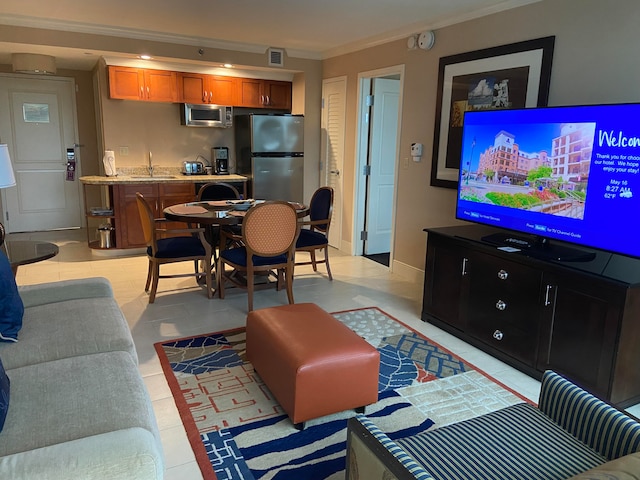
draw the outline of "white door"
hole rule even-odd
[[[344,211],[343,173],[345,133],[346,124],[345,120],[346,110],[346,76],[333,79],[323,80],[323,103],[321,124],[322,132],[322,150],[321,154],[323,170],[321,177],[322,186],[331,186],[334,190],[334,204],[331,224],[329,232],[329,244],[340,249],[342,236],[342,222]]]
[[[370,172],[368,179],[367,200],[365,226],[367,233],[364,250],[367,255],[390,252],[392,227],[396,161],[397,153],[397,143],[400,81],[393,79],[374,78],[372,83],[373,106],[370,124]]]
[[[82,224],[82,217],[80,197],[80,186],[78,181],[80,160],[76,151],[76,169],[72,178],[67,176],[67,149],[75,146],[77,137],[74,80],[69,78],[53,78],[7,75],[0,75],[0,140],[8,145],[16,178],[17,186],[2,190],[4,224],[8,232],[36,231],[66,228],[79,228]]]

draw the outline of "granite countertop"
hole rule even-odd
[[[193,175],[171,174],[162,174],[158,173],[151,177],[148,175],[119,175],[114,177],[98,176],[83,176],[79,178],[80,182],[84,184],[97,185],[137,184],[142,183],[185,183],[189,182],[194,183],[223,182],[247,182],[247,177],[235,174],[223,175]]]

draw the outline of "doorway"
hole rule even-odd
[[[342,228],[344,205],[343,177],[346,122],[346,98],[347,76],[323,80],[322,92],[321,145],[321,172],[320,177],[322,186],[331,186],[334,190],[334,205],[328,242],[333,247],[342,249]]]
[[[3,223],[8,232],[22,232],[72,228],[80,228],[82,224],[81,196],[78,178],[80,174],[80,162],[76,150],[77,129],[75,95],[75,81],[71,78],[0,74],[0,141],[8,144],[17,186],[2,190]],[[69,172],[69,164],[74,170]]]
[[[364,256],[392,268],[393,258],[393,244],[398,161],[398,138],[400,130],[402,86],[404,66],[397,66],[379,70],[361,73],[359,77],[359,103],[356,190],[356,216],[354,238],[354,254]]]

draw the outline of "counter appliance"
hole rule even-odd
[[[236,162],[236,173],[249,177],[251,196],[256,199],[293,201],[303,203],[304,147],[303,140],[304,116],[287,114],[250,114],[235,116]]]
[[[185,175],[205,175],[205,168],[203,162],[199,161],[183,161],[183,169],[182,173]]]
[[[191,127],[208,127],[231,128],[233,125],[233,107],[209,104],[185,104],[180,105],[181,124]]]
[[[213,166],[217,175],[229,175],[229,164],[228,147],[213,147],[212,152]]]

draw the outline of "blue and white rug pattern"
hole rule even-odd
[[[291,480],[344,479],[347,419],[356,413],[348,411],[307,422],[305,431],[296,430],[244,355],[244,330],[227,334],[215,334],[194,339],[164,343],[163,348],[198,429],[201,439],[218,480]],[[455,379],[447,384],[445,396],[454,391],[468,391],[470,381],[490,390],[491,400],[483,403],[495,408],[520,401],[517,397],[496,386],[458,358],[422,337],[376,308],[369,308],[333,314],[334,316],[377,348],[381,356],[378,403],[366,408],[366,415],[392,438],[399,438],[430,428],[435,428],[447,418],[434,419],[428,406],[442,397],[443,388],[432,388],[443,379]],[[475,416],[463,404],[458,414]]]

